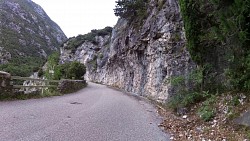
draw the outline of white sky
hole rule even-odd
[[[117,0],[31,0],[34,2],[40,5],[45,11],[51,19],[59,25],[66,35],[68,37],[76,36],[80,34],[85,34],[89,32],[93,29],[101,29],[107,26],[111,26],[112,27],[116,24],[117,20],[117,18],[114,14],[113,10],[115,7],[115,1]]]

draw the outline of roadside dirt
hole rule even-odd
[[[241,94],[236,94],[240,96],[244,96],[239,99],[238,105],[232,105],[231,101],[233,100],[232,94],[224,94],[216,97],[216,101],[213,107],[216,112],[215,117],[210,121],[206,122],[201,119],[197,113],[198,109],[202,106],[202,102],[197,104],[187,110],[189,111],[183,115],[177,115],[172,109],[166,108],[158,107],[158,111],[160,115],[164,117],[164,122],[160,125],[168,134],[169,132],[171,136],[171,140],[178,141],[249,141],[250,135],[250,131],[247,127],[235,124],[233,120],[240,115],[248,110],[250,106],[249,98]]]

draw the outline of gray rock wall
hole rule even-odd
[[[149,15],[141,25],[139,25],[133,22],[131,23],[124,19],[119,19],[115,27],[114,27],[111,39],[110,44],[105,46],[101,44],[95,45],[91,43],[83,43],[79,48],[78,52],[83,52],[80,58],[86,60],[81,63],[85,63],[87,67],[86,79],[92,81],[108,85],[114,86],[132,93],[152,98],[156,100],[165,101],[171,95],[175,94],[175,90],[168,80],[175,76],[182,75],[187,76],[196,66],[192,61],[190,55],[185,46],[186,42],[183,23],[181,18],[179,6],[176,0],[171,0],[163,1],[163,6],[159,7],[158,2],[154,0],[151,0],[148,10]],[[75,54],[69,53],[71,57],[67,57],[67,55],[63,55],[61,59],[65,61],[70,59],[79,60],[79,55]],[[66,53],[67,51],[63,49],[62,54]]]
[[[59,92],[63,94],[72,93],[77,91],[87,86],[87,84],[85,80],[61,80],[57,88]]]
[[[8,73],[1,71],[0,72],[0,95],[6,94],[12,91],[13,88],[11,84],[11,75]]]

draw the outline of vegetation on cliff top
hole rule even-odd
[[[78,35],[77,37],[69,38],[67,42],[66,40],[66,44],[65,49],[71,49],[73,53],[74,52],[75,52],[77,48],[78,47],[86,41],[89,41],[93,43],[94,44],[98,44],[98,42],[96,40],[96,36],[101,36],[103,37],[107,35],[111,35],[112,33],[113,28],[108,26],[103,29],[95,30],[97,29],[92,30],[88,33],[84,35]]]
[[[148,0],[117,0],[116,2],[116,6],[114,10],[114,13],[115,15],[125,19],[130,20],[139,19],[140,21],[147,16],[147,8]]]

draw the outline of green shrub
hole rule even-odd
[[[96,36],[100,36],[105,37],[103,36],[110,35],[112,32],[113,28],[108,26],[103,29],[97,30],[91,30],[91,33]]]
[[[60,59],[60,55],[59,52],[56,52],[54,53],[49,56],[48,55],[47,66],[47,70],[45,71],[45,75],[47,79],[53,79],[57,80],[60,78],[57,78],[59,74],[58,73],[55,68],[56,68],[56,67],[58,64]],[[54,71],[54,75],[53,73],[50,73],[50,71]]]
[[[174,76],[176,77],[172,77],[170,80],[170,83],[175,86],[179,86],[184,85],[185,81],[186,78],[183,76]]]
[[[86,72],[86,68],[84,64],[82,64],[79,62],[74,61],[73,63],[72,61],[68,70],[68,72],[66,72],[66,75],[69,77],[67,78],[74,79],[83,79],[83,77]]]
[[[167,82],[167,83],[171,83],[171,84],[175,90],[176,88],[175,94],[171,97],[170,97],[167,106],[175,110],[179,109],[180,108],[187,108],[191,106],[196,103],[203,101],[210,97],[210,93],[207,91],[203,91],[202,87],[203,81],[203,74],[204,70],[205,69],[201,68],[193,71],[185,76],[183,75],[171,77]],[[188,83],[189,85],[187,86],[186,84]],[[191,85],[191,89],[190,87]]]
[[[92,43],[96,45],[99,43],[96,41],[96,37],[99,36],[103,36],[103,37],[107,35],[111,35],[113,28],[108,26],[103,29],[97,30],[95,29],[88,33],[84,35],[79,35],[76,37],[71,38],[65,42],[67,42],[67,46],[66,44],[65,49],[71,49],[73,54],[74,52],[75,54],[76,49],[86,41],[92,42]]]
[[[83,79],[82,77],[86,72],[86,68],[84,64],[80,64],[82,63],[76,61],[64,63],[65,64],[59,64],[59,59],[60,61],[59,55],[58,53],[54,53],[48,57],[47,69],[45,73],[46,78],[49,79],[59,80],[62,79]],[[50,73],[50,71],[52,71],[55,73]]]
[[[223,70],[227,69],[230,71],[227,74],[233,88],[242,91],[250,91],[250,74],[248,73],[250,69],[249,53],[250,35],[250,26],[249,28],[250,20],[250,0],[232,0],[228,1],[224,0],[180,0],[180,4],[181,12],[184,22],[186,38],[187,38],[187,46],[192,58],[199,66],[203,67],[208,64],[211,66],[211,70],[208,73],[204,74],[204,79],[205,78],[216,73],[219,75],[223,73]],[[223,82],[216,81],[216,74],[214,77],[214,81],[210,81],[205,83],[205,87],[209,88],[210,86],[223,85]]]
[[[21,76],[26,77],[30,76],[33,72],[33,71],[38,69],[39,68],[44,64],[45,60],[42,59],[38,57],[34,57],[20,56],[22,57],[14,58],[7,64],[4,64],[0,65],[0,70],[8,72],[12,75],[15,76]]]
[[[240,103],[239,98],[240,100],[240,97],[236,95],[237,96],[233,96],[231,102],[230,100],[230,105],[235,106],[239,105]]]
[[[101,29],[105,31],[105,32],[110,34],[111,32],[112,34],[113,28],[109,26],[105,27],[104,29]]]
[[[117,16],[127,19],[131,20],[132,19],[136,17],[144,18],[146,15],[147,3],[149,2],[146,0],[117,0],[116,3],[116,8],[114,10],[114,14]]]
[[[215,115],[215,113],[211,106],[206,106],[208,105],[204,106],[200,108],[198,114],[199,112],[199,116],[200,116],[202,120],[206,121],[210,121]]]
[[[208,92],[190,92],[184,91],[181,93],[179,93],[171,97],[170,98],[170,99],[167,104],[167,106],[175,110],[176,111],[178,109],[183,108],[187,108],[193,105],[194,104],[204,100],[209,96]]]
[[[64,64],[56,65],[54,68],[54,72],[53,79],[58,80],[63,79],[61,78],[66,79],[83,79],[83,77],[86,72],[86,67],[84,65],[79,62],[75,61],[71,62],[65,63]]]
[[[214,105],[216,100],[216,96],[214,95],[213,95],[201,104],[203,105],[199,108],[198,113],[202,120],[206,121],[210,121],[215,115]]]

